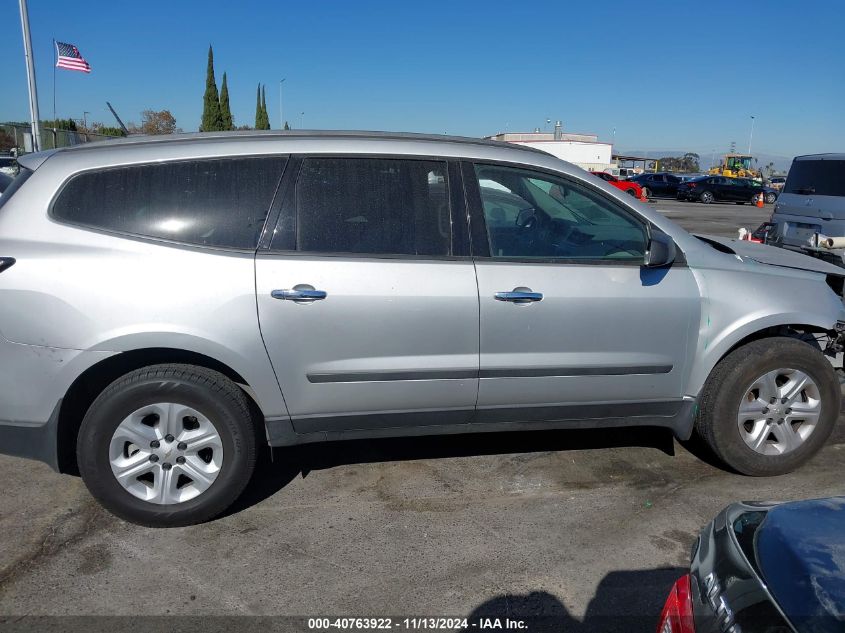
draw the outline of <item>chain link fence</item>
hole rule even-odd
[[[88,132],[66,130],[47,127],[42,124],[40,128],[42,150],[72,146],[84,143],[112,139],[121,137]],[[33,151],[31,128],[28,124],[5,123],[0,125],[0,129],[10,140],[17,149],[19,154],[27,153]]]

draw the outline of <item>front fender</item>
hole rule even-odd
[[[845,320],[845,309],[840,298],[826,285],[823,275],[794,270],[783,269],[783,274],[763,274],[745,273],[740,276],[729,271],[697,270],[696,275],[702,290],[702,313],[695,359],[689,377],[686,395],[697,396],[716,364],[736,345],[762,331],[773,328],[802,326],[822,331],[834,331],[838,320]]]

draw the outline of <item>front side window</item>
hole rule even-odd
[[[625,210],[585,185],[524,169],[489,165],[476,165],[491,256],[505,258],[642,261],[646,248],[646,235],[643,225]]]
[[[286,161],[281,157],[200,160],[130,166],[82,173],[72,178],[62,190],[53,206],[52,215],[58,220],[94,228],[206,246],[252,249],[256,247]]]
[[[296,185],[296,236],[297,250],[311,252],[405,255],[418,256],[445,256],[450,254],[451,226],[446,163],[441,161],[369,158],[306,158],[303,163]]]

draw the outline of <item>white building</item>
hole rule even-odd
[[[560,121],[555,124],[555,131],[551,133],[545,133],[537,131],[530,133],[502,133],[484,138],[501,141],[537,148],[590,171],[612,171],[616,167],[612,162],[612,144],[599,141],[597,135],[587,134],[563,133]]]

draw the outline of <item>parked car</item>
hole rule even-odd
[[[786,181],[786,176],[777,176],[769,179],[767,185],[779,192],[783,189]]]
[[[737,204],[744,204],[748,202],[755,202],[757,198],[765,190],[760,186],[755,184],[750,179],[730,178],[722,176],[706,175],[679,184],[677,194],[677,200],[698,201],[707,204],[717,201],[731,201]]]
[[[647,174],[641,174],[630,179],[630,181],[636,182],[648,191],[648,197],[656,196],[676,198],[678,187],[681,182],[681,178],[673,174],[665,173],[649,173]]]
[[[788,248],[798,250],[807,245],[814,234],[818,233],[832,237],[845,236],[845,154],[823,154],[796,157],[793,161],[784,187],[777,201],[771,220],[777,227],[770,234],[773,238],[769,242]]]
[[[828,439],[840,410],[840,391],[833,364],[842,345],[845,314],[841,298],[845,270],[783,249],[692,235],[615,187],[541,151],[489,141],[398,134],[253,132],[133,137],[26,155],[20,159],[22,171],[0,204],[0,452],[42,460],[60,472],[78,472],[96,499],[118,516],[147,526],[184,525],[216,517],[238,497],[253,473],[258,448],[357,438],[513,430],[644,425],[668,428],[682,440],[696,431],[728,466],[747,475],[775,475],[793,470],[811,458]]]
[[[15,156],[0,156],[0,174],[12,176],[17,173],[17,164]]]
[[[657,628],[658,633],[720,633],[727,632],[758,633],[786,632],[809,633],[842,633],[845,608],[845,571],[841,554],[845,547],[845,497],[781,503],[736,503],[723,510],[701,533],[693,547],[690,573],[681,577],[670,591]]]
[[[631,196],[638,199],[642,199],[644,195],[643,189],[638,183],[627,180],[621,180],[615,176],[606,172],[590,172]]]
[[[764,197],[764,202],[767,204],[774,204],[778,197],[779,191],[769,186],[760,184],[750,179],[739,178],[735,179],[741,181],[746,186],[754,188],[755,187],[761,189]]]

